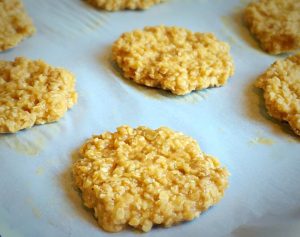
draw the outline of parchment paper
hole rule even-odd
[[[230,185],[223,200],[193,221],[170,228],[155,228],[144,236],[230,236],[235,237],[264,236],[300,236],[300,141],[291,131],[287,125],[276,121],[268,116],[265,109],[261,91],[254,88],[253,84],[256,78],[275,60],[286,56],[271,56],[261,51],[257,43],[248,32],[241,20],[241,11],[248,1],[230,0],[172,0],[155,6],[146,11],[129,11],[109,13],[97,10],[78,0],[23,0],[37,27],[37,34],[23,42],[16,48],[0,54],[0,60],[12,60],[17,56],[25,56],[32,59],[42,59],[52,65],[66,68],[76,74],[79,97],[78,103],[57,123],[33,127],[13,135],[0,135],[0,237],[41,236],[47,237],[60,236],[112,236],[101,230],[91,212],[83,207],[79,193],[73,189],[70,167],[77,158],[77,150],[84,141],[94,134],[99,134],[105,131],[115,131],[116,127],[126,124],[133,126],[145,125],[154,129],[162,126],[166,126],[194,137],[204,151],[217,157],[231,172]],[[138,86],[122,77],[119,71],[111,61],[110,51],[112,43],[124,32],[147,26],[160,24],[182,26],[194,31],[215,33],[218,38],[231,44],[236,71],[226,86],[192,93],[186,96],[178,97],[162,91]],[[140,234],[132,230],[127,230],[113,236],[130,236]]]

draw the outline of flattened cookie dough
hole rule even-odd
[[[132,9],[130,10],[139,9],[146,9],[152,6],[152,5],[160,3],[165,1],[167,0],[85,0],[89,3],[94,6],[98,8],[103,9],[110,11],[115,11],[127,9]]]
[[[81,158],[73,166],[73,174],[75,182],[82,192],[83,201],[86,206],[93,209],[99,224],[104,230],[111,232],[117,232],[129,226],[148,233],[154,224],[168,227],[180,222],[191,220],[210,207],[220,201],[228,184],[228,171],[221,167],[217,159],[203,153],[195,140],[181,133],[175,132],[165,127],[154,130],[144,127],[132,128],[128,126],[120,126],[115,133],[107,132],[89,139],[80,149]]]
[[[249,4],[245,10],[244,15],[244,19],[250,30],[260,43],[263,50],[271,54],[278,54],[295,50],[300,48],[300,0],[259,0],[259,1]]]
[[[194,90],[200,90],[210,87],[221,86],[225,84],[227,80],[234,72],[234,68],[233,61],[229,53],[230,49],[229,45],[220,41],[211,33],[194,33],[186,29],[178,27],[157,26],[153,27],[146,27],[142,30],[136,30],[132,32],[124,33],[114,44],[112,50],[114,60],[123,71],[125,77],[143,85],[160,88],[171,91],[173,94],[182,95],[189,93]]]
[[[14,47],[21,41],[25,38],[31,35],[35,32],[35,28],[30,18],[26,13],[22,3],[20,0],[0,0],[0,52]]]
[[[66,111],[72,107],[77,102],[77,94],[75,91],[75,78],[71,73],[63,69],[51,67],[41,60],[33,61],[20,57],[11,62],[5,61],[0,61],[0,133],[13,133],[25,128],[31,127],[35,124],[42,124],[56,121],[62,117]]]
[[[274,63],[264,74],[259,77],[256,83],[256,86],[264,90],[264,96],[266,107],[270,116],[280,120],[287,121],[295,133],[300,136],[300,53],[289,57],[284,60],[279,60]]]

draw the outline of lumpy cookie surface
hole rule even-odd
[[[289,57],[284,60],[279,60],[274,63],[264,74],[259,77],[256,83],[256,86],[264,90],[264,97],[267,110],[270,115],[275,118],[281,120],[288,122],[295,133],[300,136],[300,53]]]
[[[228,171],[221,167],[217,159],[203,153],[194,139],[164,127],[154,130],[144,127],[132,128],[128,126],[120,126],[115,133],[107,132],[89,139],[80,149],[81,158],[73,165],[73,174],[76,186],[82,191],[82,196],[85,206],[93,209],[99,224],[104,230],[111,232],[117,232],[128,226],[147,232],[155,225],[170,226],[183,221],[191,220],[210,207],[218,202],[223,196],[228,184]]]
[[[75,79],[73,75],[66,70],[52,67],[40,60],[34,61],[20,57],[11,62],[7,61],[0,61],[0,133],[13,133],[25,128],[31,127],[35,124],[42,124],[56,121],[61,118],[68,109],[72,107],[77,100],[77,94],[75,91]]]
[[[229,53],[230,49],[229,45],[216,39],[214,35],[210,33],[194,33],[186,29],[177,27],[156,26],[154,27],[146,27],[142,30],[137,30],[128,33],[124,33],[114,44],[112,50],[113,54],[113,58],[122,70],[125,77],[145,86],[161,88],[172,92],[173,94],[182,95],[189,93],[194,90],[199,90],[211,87],[224,85],[229,77],[234,74],[234,68],[232,59]]]
[[[20,0],[0,0],[0,51],[6,50],[15,47],[21,41],[25,38],[31,35],[35,32],[35,28],[33,25],[32,21],[26,13],[22,3]]]
[[[146,9],[152,6],[152,5],[160,3],[167,0],[86,0],[87,2],[96,7],[102,9],[109,11],[115,11],[127,9],[133,10],[138,9]]]
[[[273,54],[278,54],[295,50],[300,48],[300,0],[261,0],[250,4],[249,3],[244,12],[244,17],[245,21],[253,35],[257,38],[260,43],[262,48],[267,52]]]

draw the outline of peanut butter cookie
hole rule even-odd
[[[259,0],[259,1],[249,4],[245,10],[244,15],[245,21],[253,35],[257,38],[260,43],[263,50],[271,54],[278,54],[295,50],[300,48],[300,0]]]
[[[20,0],[0,0],[0,52],[14,47],[18,44],[25,38],[32,35],[35,31],[35,27],[33,25],[32,21],[26,13],[22,3]]]
[[[112,51],[114,60],[123,71],[125,77],[145,86],[161,88],[165,90],[168,90],[177,95],[183,95],[189,93],[194,90],[199,90],[211,87],[215,87],[224,85],[229,77],[233,75],[234,71],[233,61],[229,53],[230,49],[229,45],[220,41],[211,33],[194,33],[186,29],[178,27],[154,26],[156,27],[147,27],[142,30],[136,30],[132,32],[125,33],[114,43]]]
[[[259,77],[256,83],[256,86],[264,90],[264,96],[266,107],[270,116],[280,120],[287,121],[295,133],[300,136],[300,53],[289,57],[284,60],[279,60],[274,63],[266,72]]]
[[[144,127],[132,128],[128,126],[120,126],[115,133],[107,132],[89,139],[80,149],[81,158],[73,166],[73,172],[75,183],[82,192],[84,205],[93,209],[99,224],[105,231],[116,232],[123,230],[127,225],[145,232],[149,232],[154,224],[168,227],[180,222],[191,220],[221,200],[228,185],[228,171],[221,167],[217,159],[203,153],[195,140],[181,133],[175,132],[165,127],[154,130]]]
[[[138,9],[146,9],[152,6],[152,5],[160,3],[167,0],[86,0],[87,2],[96,7],[102,9],[109,11],[117,11],[127,9],[133,10]]]
[[[33,61],[20,57],[11,62],[5,61],[0,61],[0,133],[13,133],[25,128],[31,127],[35,124],[42,124],[56,121],[62,117],[66,111],[72,107],[77,102],[77,94],[75,91],[75,79],[73,75],[65,69],[53,68],[41,60]]]

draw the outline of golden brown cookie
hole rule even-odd
[[[107,10],[108,11],[115,11],[127,9],[133,10],[138,9],[146,9],[152,6],[152,5],[160,3],[167,0],[85,0],[89,3],[94,6],[98,8]]]
[[[71,73],[63,69],[53,68],[40,60],[34,61],[20,57],[11,62],[7,61],[0,61],[0,133],[13,133],[25,128],[31,127],[35,124],[42,124],[56,121],[62,117],[66,111],[72,107],[77,102],[77,94],[75,91],[75,78]]]
[[[20,0],[0,0],[0,51],[6,50],[14,47],[18,44],[25,38],[32,35],[36,31],[31,20],[26,13],[22,3]]]
[[[300,0],[260,0],[248,5],[244,13],[244,17],[245,21],[253,35],[257,38],[260,43],[263,50],[271,54],[278,54],[291,51],[300,48]]]
[[[264,90],[264,97],[267,110],[270,115],[275,118],[281,120],[288,122],[295,133],[300,136],[300,53],[289,57],[284,60],[279,60],[272,64],[270,68],[262,75],[257,79],[256,86]]]
[[[80,149],[81,158],[73,166],[73,174],[76,186],[81,190],[84,205],[93,209],[99,224],[104,230],[111,232],[118,232],[128,226],[141,230],[145,232],[150,231],[153,225],[159,225],[168,227],[180,222],[191,220],[221,200],[228,185],[228,171],[221,167],[217,159],[203,153],[194,139],[164,127],[154,130],[144,127],[132,128],[128,126],[120,126],[115,133],[107,132],[89,139]]]
[[[178,27],[157,26],[153,27],[146,27],[142,30],[136,30],[132,32],[124,33],[114,44],[112,50],[113,58],[122,70],[126,78],[131,79],[137,83],[151,87],[155,87],[170,91],[175,94],[182,95],[189,93],[194,90],[199,90],[211,87],[221,86],[225,84],[227,80],[234,72],[234,68],[233,61],[229,53],[230,49],[229,45],[220,41],[211,33],[194,33],[186,29]]]

